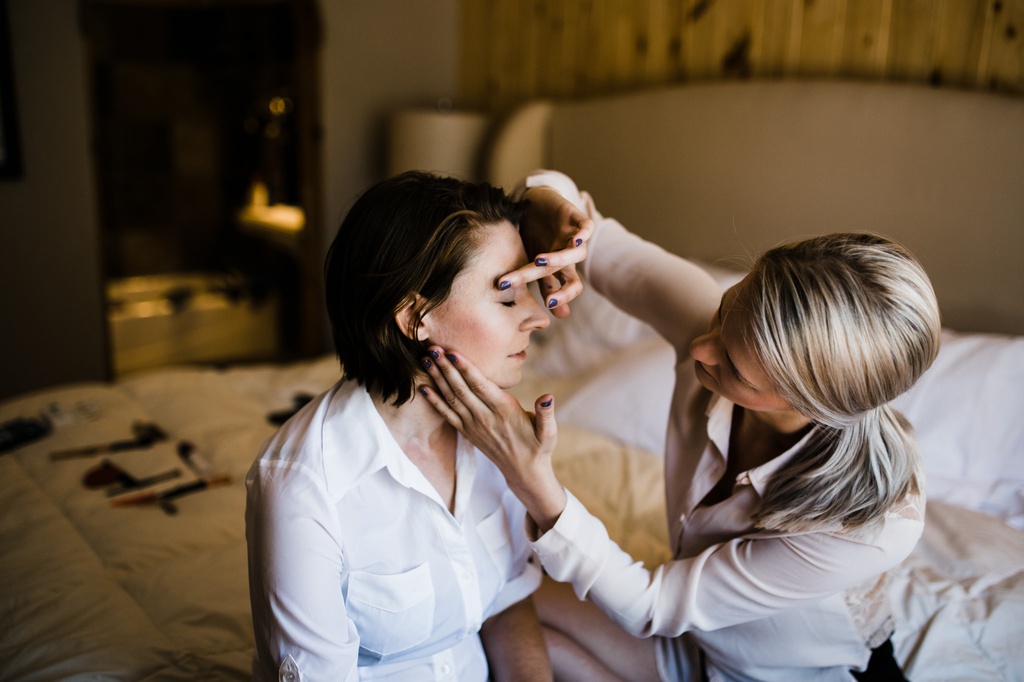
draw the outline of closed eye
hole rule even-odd
[[[513,307],[518,304],[517,303],[514,299],[510,301],[502,301],[501,304],[506,307]]]

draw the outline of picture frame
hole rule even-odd
[[[22,177],[23,171],[19,130],[11,53],[11,46],[7,7],[7,0],[0,0],[0,180],[18,179]]]

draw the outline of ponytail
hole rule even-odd
[[[896,410],[887,404],[870,410],[848,426],[836,427],[819,425],[801,456],[774,476],[768,485],[762,505],[754,520],[759,529],[783,532],[806,532],[828,528],[853,528],[868,526],[882,518],[886,512],[909,495],[923,492],[920,456],[908,421]]]

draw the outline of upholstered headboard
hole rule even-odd
[[[838,231],[875,231],[900,240],[922,260],[934,283],[948,328],[1024,334],[1024,98],[908,85],[833,81],[753,81],[676,86],[579,101],[538,101],[527,104],[502,123],[494,137],[485,165],[488,180],[508,187],[536,167],[563,170],[594,196],[603,213],[618,218],[634,231],[674,251],[710,262],[741,261],[771,245],[810,235]]]

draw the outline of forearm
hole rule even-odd
[[[480,634],[490,669],[490,678],[496,682],[533,681],[552,680],[552,672],[539,621],[531,598],[527,598],[488,619],[482,626]]]

